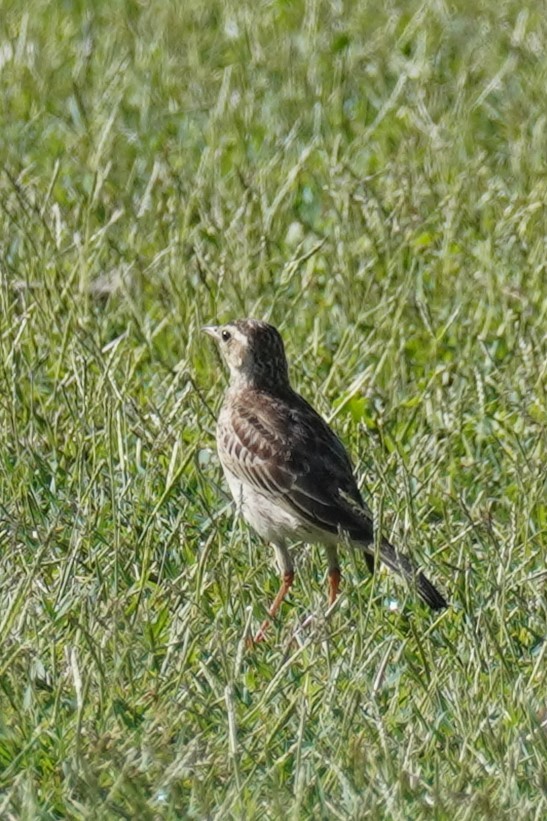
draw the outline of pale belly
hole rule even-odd
[[[270,542],[277,543],[287,541],[306,541],[311,539],[314,535],[308,527],[294,514],[277,503],[272,501],[270,497],[263,495],[250,486],[243,483],[226,469],[225,476],[232,494],[236,503],[237,510],[262,538]]]

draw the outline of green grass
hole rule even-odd
[[[547,148],[545,10],[542,2],[301,2],[137,1],[7,3],[0,3],[0,222],[0,817],[8,819],[109,818],[543,819],[547,816],[546,535]],[[325,616],[325,558],[316,546],[300,551],[298,581],[266,643],[248,650],[244,637],[259,624],[278,584],[271,551],[232,517],[214,448],[214,419],[226,378],[200,325],[246,315],[269,318],[285,335],[294,383],[333,424],[354,456],[359,481],[385,532],[414,555],[453,603],[447,613],[434,617],[385,573],[370,581],[361,558],[345,551],[343,595],[337,609]]]

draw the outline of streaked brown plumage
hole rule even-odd
[[[243,319],[220,326],[207,326],[203,330],[215,339],[230,370],[230,382],[217,423],[217,444],[219,455],[230,489],[243,516],[260,535],[274,546],[282,578],[281,588],[269,612],[274,616],[294,579],[294,567],[288,547],[291,542],[302,541],[323,543],[326,547],[329,566],[329,602],[336,600],[340,579],[337,545],[347,537],[362,550],[369,568],[373,572],[375,551],[372,516],[361,496],[354,477],[351,463],[343,445],[327,424],[304,399],[291,388],[283,343],[277,330],[269,324],[251,319]],[[404,577],[430,607],[435,610],[447,607],[445,599],[423,574],[416,569],[408,557],[398,552],[385,538],[379,544],[379,558],[390,568]]]

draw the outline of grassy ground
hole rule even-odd
[[[114,818],[542,819],[547,815],[545,404],[546,364],[547,35],[543,2],[292,2],[123,1],[3,3],[0,9],[0,222],[0,816],[7,819]],[[295,385],[330,419],[355,458],[360,483],[385,531],[412,552],[453,603],[449,611],[435,618],[384,573],[371,582],[359,557],[345,552],[343,596],[334,612],[325,615],[325,561],[318,547],[300,550],[298,583],[265,644],[247,650],[244,637],[260,620],[278,585],[270,551],[231,516],[214,448],[214,416],[226,379],[200,324],[244,315],[270,318],[285,335]]]

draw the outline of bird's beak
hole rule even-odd
[[[219,337],[219,327],[210,325],[211,326],[202,326],[201,331],[212,337],[218,341]]]

